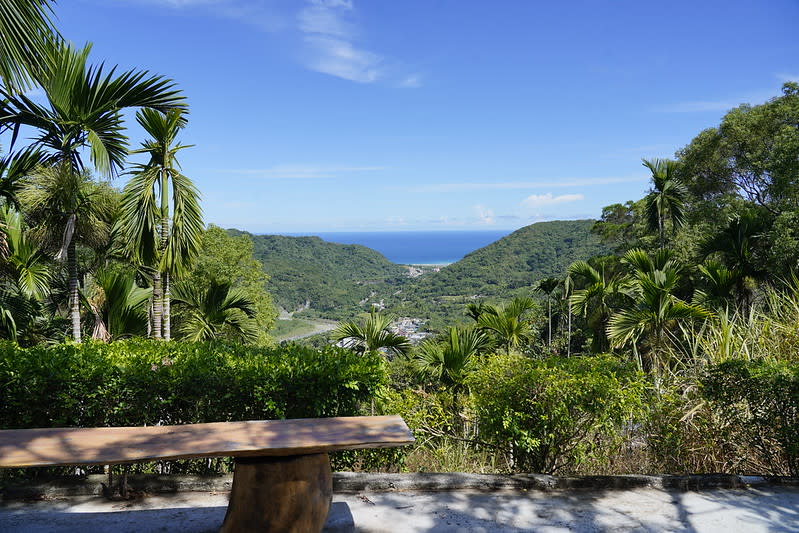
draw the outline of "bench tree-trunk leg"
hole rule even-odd
[[[303,456],[236,458],[231,496],[221,533],[245,532],[320,532],[326,520],[332,499],[332,475],[328,454],[323,453]]]

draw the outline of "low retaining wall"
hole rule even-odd
[[[667,490],[729,489],[768,485],[799,485],[799,478],[731,475],[722,474],[700,475],[663,475],[651,476],[639,475],[563,477],[535,474],[500,475],[484,474],[440,473],[388,474],[339,472],[333,474],[333,492],[344,493],[404,491],[437,492],[460,490],[489,491],[536,490],[541,491],[582,490],[626,490],[640,488],[653,488]],[[0,487],[0,500],[45,499],[72,496],[102,495],[106,493],[107,475],[91,475],[84,478],[63,478],[11,483]],[[129,475],[127,481],[128,489],[134,496],[138,493],[150,494],[184,492],[229,492],[232,485],[232,475],[208,477],[198,476]],[[115,484],[121,478],[115,475]]]

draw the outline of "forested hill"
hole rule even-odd
[[[436,295],[467,295],[502,296],[517,288],[531,287],[534,282],[545,277],[564,275],[567,267],[576,260],[611,253],[590,230],[594,220],[541,222],[527,226],[487,246],[469,254],[461,260],[419,280],[417,290]]]
[[[313,309],[325,315],[336,317],[356,314],[359,310],[358,302],[368,298],[376,286],[382,286],[386,283],[397,283],[407,269],[391,262],[378,252],[360,245],[345,245],[327,242],[318,237],[291,237],[272,235],[250,235],[254,244],[254,257],[264,264],[264,269],[271,277],[269,289],[276,304],[289,311],[301,309],[308,305]],[[229,233],[233,235],[246,233],[231,229]]]
[[[539,222],[525,227],[487,246],[469,254],[461,260],[433,273],[427,274],[405,287],[401,295],[393,304],[395,311],[404,314],[409,313],[415,308],[426,309],[425,313],[416,316],[434,318],[440,315],[451,316],[462,314],[463,305],[475,297],[497,300],[507,299],[518,294],[532,295],[532,288],[535,282],[546,277],[562,277],[570,264],[577,260],[586,260],[594,256],[613,253],[609,247],[601,243],[599,238],[590,231],[595,220]]]

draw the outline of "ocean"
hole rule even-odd
[[[343,244],[359,244],[373,249],[381,253],[392,262],[399,264],[450,264],[463,258],[466,254],[483,247],[511,233],[513,230],[495,231],[415,231],[393,232],[326,232],[314,234],[326,241]]]

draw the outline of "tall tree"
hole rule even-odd
[[[643,160],[643,164],[651,171],[652,185],[652,191],[646,196],[646,204],[647,218],[650,229],[658,232],[660,249],[665,247],[665,225],[667,218],[671,220],[673,230],[685,224],[685,204],[687,200],[687,190],[678,177],[678,162],[670,160],[654,159],[652,160]]]
[[[591,340],[591,349],[596,352],[602,352],[607,351],[610,345],[607,335],[607,326],[611,315],[617,307],[629,299],[629,281],[622,275],[611,271],[608,257],[594,259],[596,267],[585,261],[577,261],[571,264],[568,269],[568,275],[572,279],[573,287],[581,287],[572,290],[569,302],[573,313],[585,317],[592,331]]]
[[[199,252],[202,240],[203,224],[198,191],[190,179],[181,173],[176,153],[189,145],[175,144],[176,137],[187,122],[181,109],[173,109],[163,113],[153,109],[142,109],[137,114],[137,121],[152,138],[143,143],[143,148],[134,152],[149,154],[149,161],[145,164],[136,164],[132,177],[123,191],[122,207],[118,230],[127,247],[127,252],[137,263],[153,268],[153,306],[151,335],[156,338],[171,339],[170,314],[170,276],[182,275]]]
[[[740,273],[736,277],[739,302],[747,313],[751,306],[752,294],[752,287],[756,281],[765,279],[767,271],[763,259],[765,254],[763,233],[767,222],[753,210],[749,210],[731,217],[728,221],[727,225],[708,237],[700,245],[700,250],[705,257],[711,254],[718,254],[727,268]]]
[[[47,98],[47,107],[37,104],[22,94],[15,94],[6,88],[0,89],[0,129],[9,129],[13,131],[12,145],[22,127],[31,127],[39,131],[34,137],[32,146],[48,153],[47,162],[53,166],[43,179],[50,182],[60,181],[68,190],[77,193],[84,184],[82,150],[88,146],[93,165],[104,176],[114,175],[122,166],[127,155],[127,138],[124,134],[124,122],[122,112],[125,108],[150,107],[164,111],[183,106],[183,99],[170,80],[141,71],[131,70],[116,76],[115,67],[105,74],[102,67],[86,66],[90,45],[78,50],[69,45],[59,42],[48,47],[47,58],[37,79]],[[75,342],[81,341],[78,284],[72,236],[78,221],[76,207],[86,200],[80,194],[69,200],[64,194],[54,191],[52,200],[61,206],[51,213],[55,218],[62,217],[63,245],[70,267],[70,301],[70,311]],[[47,204],[40,194],[36,202]]]
[[[32,225],[32,232],[38,240],[54,250],[57,261],[66,259],[69,284],[69,312],[72,324],[72,332],[75,342],[81,342],[80,302],[79,297],[79,275],[76,248],[78,243],[96,247],[107,244],[110,237],[111,220],[116,209],[117,196],[108,183],[94,181],[88,171],[73,172],[66,161],[53,166],[39,169],[25,184],[19,196]]]
[[[562,284],[561,280],[553,277],[540,280],[536,285],[534,290],[541,292],[546,296],[548,315],[548,347],[551,347],[552,343],[552,316],[551,299],[553,294]]]
[[[647,356],[647,366],[657,369],[662,362],[659,357],[665,345],[667,332],[680,321],[709,318],[709,314],[704,308],[683,301],[674,295],[680,278],[680,266],[667,250],[661,250],[652,258],[640,249],[632,249],[625,254],[623,261],[632,267],[634,282],[630,285],[632,294],[635,299],[632,305],[623,309],[611,317],[608,324],[608,335],[614,347],[632,346],[634,354]],[[643,355],[638,348],[639,342],[643,342]]]

